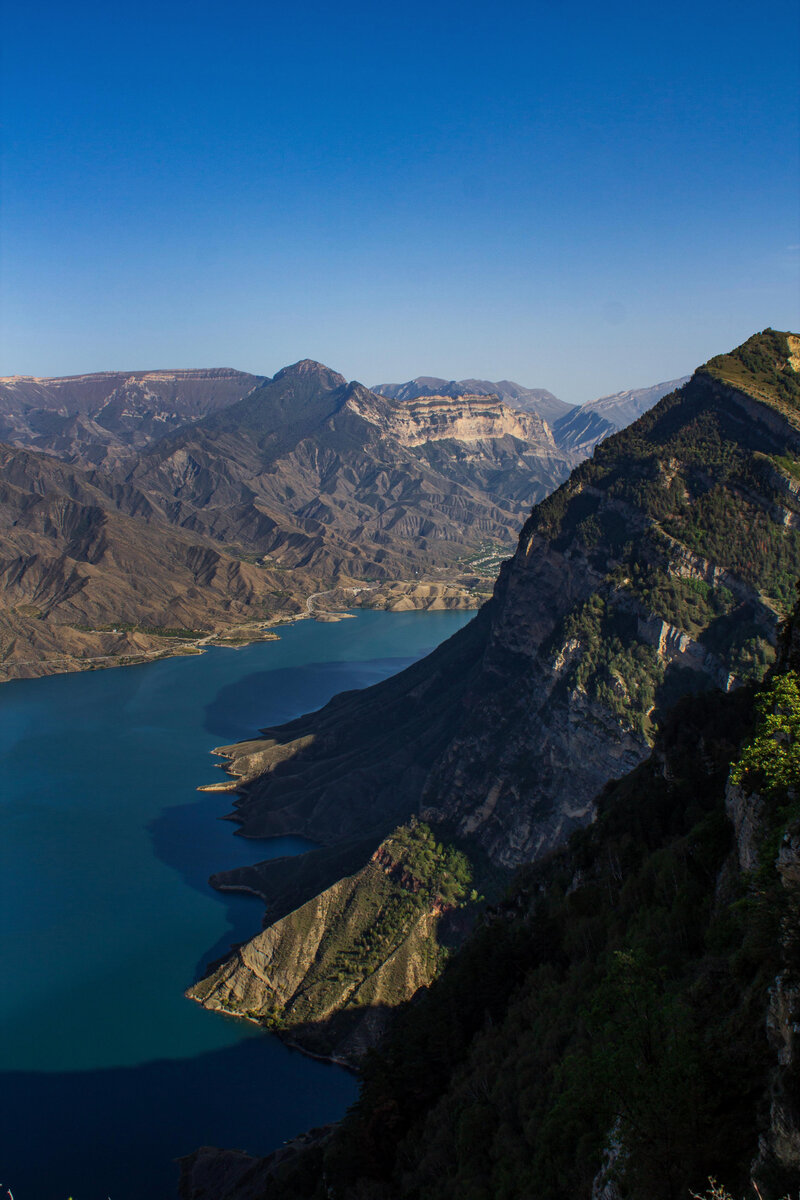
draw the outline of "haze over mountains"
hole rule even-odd
[[[228,369],[166,371],[110,372],[59,378],[43,378],[20,376],[0,378],[0,442],[42,450],[72,461],[113,464],[175,428],[232,404],[261,382],[263,378]]]
[[[402,385],[403,400],[372,391],[308,359],[266,379],[228,369],[113,373],[53,379],[16,377],[0,381],[0,439],[7,441],[0,468],[0,521],[5,529],[0,567],[4,587],[0,623],[0,669],[4,676],[44,673],[171,651],[181,642],[234,629],[237,637],[251,636],[257,623],[300,612],[311,594],[337,587],[371,587],[360,599],[381,604],[378,584],[406,581],[386,594],[387,605],[475,604],[479,582],[469,560],[512,550],[515,530],[533,503],[550,492],[613,426],[613,404],[566,450],[538,405],[559,421],[575,412],[545,391],[478,380],[450,386],[451,394],[429,396],[421,386]],[[434,587],[414,591],[414,581],[425,578]]]

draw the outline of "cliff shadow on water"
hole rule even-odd
[[[231,1047],[181,1060],[163,1060],[132,1067],[89,1071],[0,1073],[3,1181],[20,1198],[112,1196],[112,1200],[140,1200],[144,1194],[163,1200],[175,1194],[179,1176],[174,1159],[199,1144],[221,1141],[263,1154],[292,1136],[311,1119],[318,1123],[328,1120],[331,1112],[341,1111],[355,1098],[355,1080],[347,1073],[309,1060],[265,1036],[246,1037]],[[162,1111],[165,1095],[181,1098],[172,1107],[169,1121],[153,1123],[153,1114]]]
[[[214,793],[200,796],[188,803],[165,807],[147,827],[155,857],[177,872],[188,886],[206,896],[209,892],[209,880],[220,852],[221,833],[233,832],[229,825],[220,826],[225,810],[220,797]],[[193,977],[198,978],[217,960],[230,952],[231,947],[253,936],[261,924],[263,905],[257,896],[241,890],[237,892],[218,892],[217,899],[224,906],[228,928],[197,960]],[[231,838],[226,851],[229,861],[250,864],[256,859],[271,857],[278,861],[293,862],[296,856],[303,856],[317,844],[308,839],[295,837],[280,837],[257,843]]]
[[[221,689],[205,708],[205,728],[216,737],[241,737],[256,711],[269,709],[271,724],[279,725],[322,707],[334,696],[345,691],[370,686],[408,667],[415,660],[416,656],[379,658],[360,662],[325,662],[254,672]]]

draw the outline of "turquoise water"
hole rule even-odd
[[[300,851],[310,844],[292,837],[259,842],[233,837],[234,825],[218,820],[230,807],[230,796],[195,792],[196,785],[220,780],[209,750],[320,706],[340,690],[370,685],[406,666],[463,626],[471,613],[393,614],[365,612],[336,624],[299,623],[281,630],[281,640],[134,667],[9,683],[0,688],[0,806],[4,829],[0,851],[0,964],[0,1182],[19,1200],[133,1200],[174,1195],[177,1175],[172,1159],[202,1144],[232,1145],[263,1154],[300,1130],[338,1117],[356,1094],[355,1080],[345,1071],[303,1057],[255,1027],[206,1012],[182,995],[207,962],[259,929],[262,906],[255,898],[215,893],[206,882],[211,871]]]

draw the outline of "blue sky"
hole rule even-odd
[[[301,357],[314,357],[367,384],[427,374],[513,378],[575,401],[680,375],[763,327],[800,328],[800,53],[800,20],[795,0],[754,3],[498,3],[321,3],[51,4],[7,6],[2,22],[2,373],[61,374],[108,369],[227,365],[268,374]]]

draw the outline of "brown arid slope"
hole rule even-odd
[[[718,689],[728,692],[761,675],[773,659],[777,625],[791,604],[800,567],[800,435],[783,410],[800,391],[785,335],[767,331],[754,340],[771,362],[756,375],[762,398],[704,368],[626,431],[607,439],[556,493],[538,505],[522,530],[517,552],[502,568],[492,599],[472,623],[420,664],[368,691],[338,697],[323,709],[243,745],[224,748],[236,797],[233,815],[245,837],[300,833],[350,856],[357,840],[373,837],[372,847],[412,813],[506,871],[546,855],[594,818],[595,798],[606,782],[631,770],[649,754],[659,718],[683,695]],[[215,877],[222,887],[246,886],[270,900],[283,886],[280,866],[268,864]],[[335,869],[330,852],[317,873],[297,868],[310,899],[319,877],[334,883]],[[751,355],[750,342],[732,355],[736,364]]]
[[[550,492],[569,467],[556,452],[546,424],[533,418],[524,425],[501,404],[487,405],[484,400],[444,401],[438,406],[422,406],[416,415],[316,363],[306,361],[287,369],[234,406],[166,438],[147,451],[126,478],[154,499],[167,519],[237,545],[285,568],[306,567],[329,579],[341,571],[355,577],[407,577],[419,568],[448,567],[486,542],[508,542],[510,530],[537,495]]]
[[[22,402],[56,404],[61,384],[80,421],[93,412],[89,442],[47,442],[48,453],[6,446],[0,459],[0,516],[4,529],[0,654],[4,678],[103,665],[187,645],[173,631],[211,631],[245,639],[267,620],[304,615],[325,616],[325,594],[336,592],[340,603],[369,603],[389,608],[476,607],[485,589],[470,562],[511,550],[513,533],[533,500],[552,490],[570,468],[541,418],[517,413],[486,397],[442,398],[402,407],[315,363],[304,360],[263,384],[248,377],[187,371],[194,391],[173,398],[181,427],[156,439],[152,423],[169,428],[167,408],[159,409],[148,425],[143,417],[159,379],[167,406],[180,374],[64,381],[15,381],[16,412],[33,419]],[[113,423],[116,450],[94,433],[102,396],[105,414],[123,404]],[[84,465],[59,459],[71,446]],[[160,630],[172,631],[169,639],[152,640]],[[232,400],[230,388],[248,393]]]
[[[110,487],[107,477],[80,470],[47,456],[0,446],[0,579],[3,585],[0,612],[0,679],[29,677],[85,667],[98,667],[184,651],[215,633],[224,636],[239,624],[244,638],[263,636],[264,622],[289,606],[281,574],[253,566],[227,554],[207,539],[164,523],[136,489]]]

